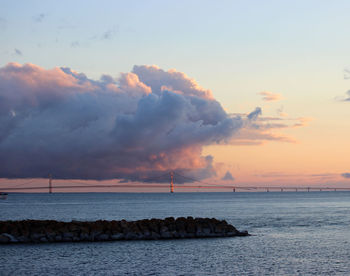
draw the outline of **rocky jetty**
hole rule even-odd
[[[169,217],[164,219],[147,219],[135,221],[129,221],[123,220],[119,221],[113,220],[112,221],[100,220],[92,222],[78,221],[64,222],[52,220],[31,220],[9,221],[0,221],[0,244],[19,243],[35,243],[58,242],[102,241],[135,240],[181,239],[186,238],[232,237],[249,235],[246,231],[242,232],[238,231],[235,227],[229,224],[224,220],[218,220],[214,218],[203,218],[181,217],[177,218]]]

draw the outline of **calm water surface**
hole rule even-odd
[[[0,275],[350,275],[350,192],[271,192],[269,193],[191,193],[157,194],[81,193],[73,194],[10,194],[7,200],[0,201],[0,220],[33,219],[52,219],[68,221],[73,220],[123,219],[132,220],[147,218],[164,218],[170,216],[214,217],[227,220],[240,230],[247,230],[254,236],[237,238],[155,241],[141,241],[86,243],[67,243],[24,245],[0,245]]]

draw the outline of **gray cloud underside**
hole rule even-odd
[[[350,173],[345,173],[341,174],[342,177],[346,178],[350,178]]]

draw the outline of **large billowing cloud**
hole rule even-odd
[[[135,180],[174,170],[186,172],[203,178],[215,175],[212,156],[202,156],[203,146],[219,143],[228,143],[237,131],[245,125],[244,118],[227,114],[213,96],[210,90],[203,89],[194,80],[175,70],[165,71],[155,66],[135,66],[132,72],[123,74],[117,80],[104,74],[99,81],[88,79],[84,74],[75,72],[69,68],[56,68],[48,70],[32,64],[23,65],[11,63],[0,69],[0,177],[7,178],[46,177],[50,172],[57,178],[105,179],[118,178]],[[252,113],[254,120],[258,114]]]

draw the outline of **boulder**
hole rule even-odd
[[[17,237],[16,239],[13,235],[6,233],[1,234],[9,238],[9,241],[12,243],[17,243],[18,241]]]
[[[157,233],[152,231],[151,234],[150,240],[151,239],[156,240],[160,239],[160,235]]]
[[[115,233],[117,234],[112,234],[111,236],[111,240],[123,240],[125,238],[123,233]]]
[[[96,237],[96,241],[106,241],[110,240],[110,236],[106,234],[101,234]]]
[[[55,237],[55,241],[58,242],[59,242],[63,241],[62,236],[63,235],[56,235]]]
[[[0,234],[0,244],[3,244],[10,243],[10,238],[5,234],[7,233],[2,233],[4,234]]]
[[[161,226],[160,230],[160,234],[161,238],[165,239],[169,239],[172,238],[172,234],[169,231],[168,227],[164,225],[165,226]]]
[[[34,242],[40,242],[40,239],[44,237],[46,237],[46,235],[42,233],[37,233],[33,232],[35,233],[32,232],[30,235],[30,240]]]

